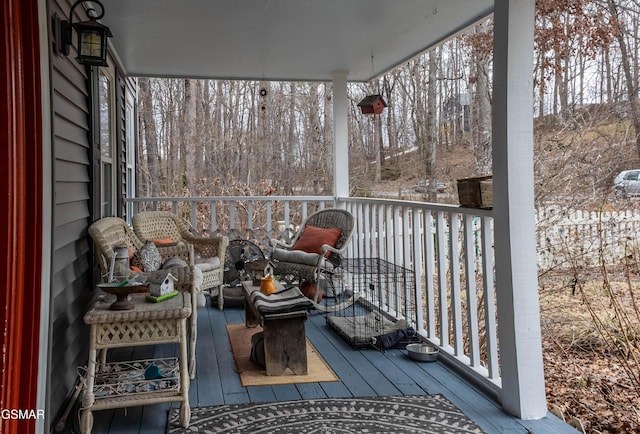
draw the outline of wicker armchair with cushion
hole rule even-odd
[[[190,231],[189,226],[185,221],[173,213],[165,211],[149,211],[139,213],[133,216],[133,228],[137,236],[143,241],[153,240],[161,253],[175,245],[183,243],[192,246],[192,254],[187,264],[194,265],[202,271],[203,280],[202,284],[198,289],[202,291],[210,290],[212,298],[217,295],[219,309],[223,309],[224,301],[224,294],[222,290],[225,254],[229,242],[227,237],[223,236],[202,237],[194,234]]]
[[[288,275],[296,277],[301,287],[305,286],[310,288],[310,293],[306,293],[316,303],[320,302],[321,292],[318,283],[322,274],[330,277],[334,269],[340,262],[342,257],[345,253],[354,230],[354,219],[351,213],[342,209],[332,208],[318,211],[309,216],[289,243],[275,239],[271,240],[272,251],[270,257],[274,261],[275,267],[274,273],[284,276]]]
[[[115,248],[119,246],[128,246],[131,265],[136,265],[145,243],[139,239],[130,226],[123,219],[115,217],[106,217],[95,222],[89,227],[88,232],[94,242],[96,258],[98,262],[103,282],[107,281],[112,259],[115,254]],[[200,269],[192,266],[166,268],[177,280],[174,284],[175,289],[182,292],[186,291],[190,292],[193,307],[197,300],[197,289],[202,283],[202,273]],[[195,378],[195,353],[197,333],[197,309],[193,309],[189,326],[189,370],[191,378]],[[160,259],[164,263],[171,258],[176,258],[183,261],[193,256],[192,249],[189,245],[183,243],[172,246],[164,252],[165,256]],[[138,274],[149,276],[157,271],[142,269],[142,273],[130,270],[128,279]]]

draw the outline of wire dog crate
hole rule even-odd
[[[356,348],[371,346],[381,349],[378,340],[384,335],[409,328],[416,328],[415,275],[413,271],[378,258],[345,258],[341,264],[342,278],[336,283],[342,287],[336,293],[348,296],[354,295],[354,303],[348,308],[327,313],[327,322],[335,330],[351,345]]]

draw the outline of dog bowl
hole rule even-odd
[[[425,343],[413,343],[406,346],[408,356],[412,359],[417,361],[421,361],[428,362],[437,360],[439,353],[439,349],[432,345]]]

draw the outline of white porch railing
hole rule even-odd
[[[455,363],[476,380],[495,391],[501,387],[497,335],[497,318],[494,283],[493,222],[491,211],[419,202],[360,198],[338,198],[322,196],[279,196],[251,197],[232,197],[164,198],[145,198],[127,199],[136,211],[156,209],[171,210],[189,221],[196,230],[227,234],[231,239],[240,238],[250,239],[265,248],[269,237],[286,237],[311,213],[322,208],[335,206],[348,209],[355,217],[356,227],[348,252],[349,257],[379,258],[415,271],[415,287],[399,289],[403,291],[415,291],[413,299],[421,301],[413,304],[418,307],[411,317],[416,319],[416,330],[426,339],[439,346],[444,357]],[[393,294],[400,298],[405,294]]]

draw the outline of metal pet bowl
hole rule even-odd
[[[438,360],[439,351],[438,347],[425,343],[413,343],[406,346],[407,354],[411,359],[418,361],[429,362]]]

